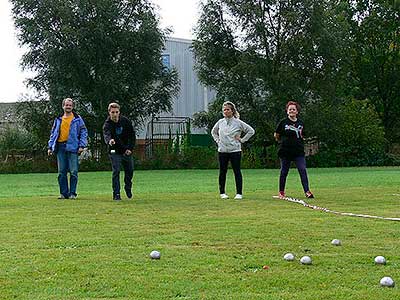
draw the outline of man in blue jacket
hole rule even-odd
[[[74,101],[70,98],[66,98],[62,102],[63,113],[55,119],[51,131],[50,138],[48,144],[48,155],[57,154],[58,174],[58,182],[60,190],[60,194],[59,199],[76,199],[77,197],[78,170],[79,166],[78,155],[86,149],[87,145],[87,129],[83,120],[80,116],[73,111],[74,107]],[[68,180],[67,173],[70,172],[70,183],[68,187]]]

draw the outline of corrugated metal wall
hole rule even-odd
[[[178,96],[174,101],[173,105],[173,109],[171,113],[163,113],[159,116],[165,117],[167,116],[182,117],[188,117],[192,118],[196,112],[207,110],[207,105],[215,99],[216,92],[202,85],[199,81],[196,73],[194,69],[194,55],[191,49],[192,41],[186,39],[168,38],[166,42],[165,49],[163,53],[163,61],[165,64],[169,64],[168,67],[175,67],[178,72],[180,80],[180,92]],[[146,135],[146,127],[138,132],[138,139],[144,139]],[[194,128],[192,128],[192,133],[204,133],[205,130]]]
[[[169,56],[170,67],[175,67],[178,71],[181,83],[181,87],[179,95],[177,99],[175,99],[172,113],[168,114],[163,114],[163,116],[167,116],[174,115],[172,116],[192,117],[194,113],[208,109],[207,106],[215,97],[215,92],[203,86],[199,81],[196,73],[194,69],[194,57],[191,47],[192,44],[190,40],[171,38],[166,41],[166,48],[163,54]]]

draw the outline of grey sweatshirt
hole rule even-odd
[[[227,153],[236,152],[241,151],[241,143],[248,141],[255,132],[253,128],[244,122],[239,119],[233,117],[231,118],[224,118],[219,120],[214,126],[211,132],[213,138],[218,145],[218,152]],[[241,136],[242,132],[246,134],[241,138],[241,141],[236,140],[235,136]]]

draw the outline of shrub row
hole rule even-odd
[[[135,158],[135,169],[213,169],[218,168],[218,158],[216,149],[213,147],[194,147],[188,146],[183,149],[170,151],[167,149],[160,148],[155,150],[152,157],[139,160]],[[369,156],[351,155],[345,155],[328,151],[321,151],[307,158],[308,167],[339,167],[362,166],[387,166],[400,165],[400,156],[397,152],[388,154],[382,153],[375,154]],[[55,156],[47,159],[39,156],[35,158],[17,159],[9,159],[5,161],[4,157],[0,157],[0,174],[11,173],[39,173],[56,172],[57,166]],[[268,147],[252,147],[243,149],[242,160],[242,168],[279,168],[279,160],[277,157],[277,147],[273,145]],[[80,164],[80,171],[111,171],[111,166],[107,156],[100,160],[90,159],[82,160]]]

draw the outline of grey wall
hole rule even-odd
[[[201,111],[206,110],[209,103],[213,101],[216,93],[212,90],[202,85],[199,81],[196,73],[194,69],[194,55],[191,49],[192,40],[173,38],[168,38],[163,53],[164,58],[169,57],[163,61],[169,60],[169,67],[176,68],[179,74],[180,84],[180,90],[179,94],[173,103],[173,109],[171,113],[163,113],[159,116],[193,117],[194,113]],[[143,130],[139,132],[139,139],[144,139],[146,132],[146,128],[143,128]],[[204,133],[206,130],[192,128],[192,133]]]

